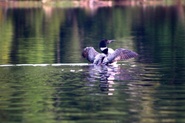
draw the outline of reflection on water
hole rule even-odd
[[[30,122],[36,122],[40,121],[45,122],[74,122],[132,122],[175,122],[177,121],[184,122],[184,85],[171,83],[167,84],[163,84],[165,75],[161,70],[161,66],[158,64],[151,64],[147,65],[143,64],[138,64],[131,60],[129,64],[126,62],[117,66],[101,67],[91,65],[85,66],[39,66],[4,66],[0,67],[1,76],[0,77],[1,83],[0,104],[1,108],[0,109],[1,113],[0,117],[2,122],[19,122],[23,121]]]
[[[143,55],[141,58],[150,61],[158,62],[163,61],[161,56],[165,54],[168,56],[174,53],[178,57],[184,56],[183,44],[184,34],[184,5],[179,3],[172,6],[150,6],[146,7],[140,6],[129,6],[99,7],[94,14],[89,14],[84,8],[57,8],[46,6],[31,8],[14,8],[2,7],[0,10],[0,50],[1,48],[0,57],[0,64],[9,64],[7,63],[16,64],[20,63],[22,64],[55,63],[64,63],[68,62],[73,63],[78,63],[83,61],[79,55],[84,46],[92,46],[97,48],[98,41],[104,38],[118,40],[110,46],[114,48],[123,47],[136,51]],[[175,48],[180,48],[179,50],[174,52]],[[156,52],[156,50],[160,50],[162,52]],[[148,57],[152,55],[155,57]]]
[[[86,75],[87,77],[88,83],[89,81],[89,86],[93,86],[93,83],[98,81],[100,82],[99,85],[101,91],[107,93],[109,94],[107,95],[113,95],[113,93],[115,89],[114,90],[114,85],[116,80],[123,81],[129,80],[133,79],[135,75],[133,77],[132,74],[134,74],[130,71],[124,70],[126,69],[121,69],[121,66],[117,64],[115,65],[106,66],[102,65],[104,66],[99,66],[93,65],[89,67],[88,72],[90,74]]]
[[[94,82],[99,81],[100,81],[100,82],[99,86],[101,91],[109,92],[108,93],[108,95],[113,95],[114,88],[113,87],[115,83],[114,84],[115,77],[114,79],[115,73],[116,75],[119,71],[117,67],[111,66],[98,66],[94,65],[94,66],[89,67],[89,75],[86,75],[89,77],[87,77],[89,84],[89,86],[92,86]]]
[[[96,76],[92,76],[91,71],[92,73],[93,66],[63,66],[55,67],[49,66],[45,67],[17,66],[13,66],[9,67],[5,66],[0,68],[1,73],[0,77],[1,81],[1,92],[0,96],[1,102],[1,121],[5,122],[9,122],[13,121],[18,122],[22,121],[31,122],[36,122],[40,120],[44,122],[63,121],[78,121],[91,122],[95,121],[100,122],[102,121],[107,122],[112,122],[117,120],[124,121],[125,117],[127,114],[126,110],[124,111],[125,107],[122,107],[120,103],[124,103],[128,105],[125,101],[124,93],[118,91],[123,91],[116,87],[118,83],[116,78],[123,78],[125,77],[119,77],[119,72],[117,77],[113,75],[111,69],[113,70],[117,69],[116,71],[124,70],[126,68],[109,68],[109,71],[105,68],[100,68]],[[113,93],[117,93],[112,99],[104,95],[105,90],[108,94]],[[117,107],[121,107],[124,109],[122,111]],[[111,88],[105,85],[112,85]],[[121,95],[121,100],[117,96]],[[105,79],[101,77],[104,75]],[[106,76],[111,73],[112,75]],[[117,82],[116,86],[113,85]],[[109,80],[106,82],[104,81]]]
[[[185,23],[184,19],[185,15],[185,7],[179,0],[174,4],[167,5],[165,4],[160,5],[132,4],[129,3],[120,5],[98,7],[93,10],[87,10],[82,7],[70,8],[65,8],[46,6],[39,6],[31,8],[21,7],[16,8],[12,7],[1,7],[0,10],[0,105],[0,121],[4,123],[34,122],[86,122],[90,123],[92,122],[121,123],[126,122],[131,123],[135,122],[148,123],[168,122],[167,123],[185,122],[185,87],[184,83],[185,79]],[[81,56],[82,49],[87,46],[92,46],[98,49],[98,41],[103,38],[113,39],[118,40],[108,46],[115,49],[121,47],[135,51],[139,54],[139,58],[119,63],[117,66],[94,66],[87,63]]]

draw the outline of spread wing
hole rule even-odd
[[[98,53],[93,47],[88,47],[84,48],[84,49],[82,53],[82,56],[88,60],[89,62],[93,63],[95,58]]]
[[[136,57],[137,56],[139,55],[133,51],[121,48],[119,48],[115,50],[112,54],[108,55],[108,57],[107,58],[109,63],[111,63],[115,61],[125,60]]]

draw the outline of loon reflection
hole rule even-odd
[[[116,63],[118,61],[125,60],[136,57],[137,56],[139,55],[133,51],[127,49],[119,48],[114,51],[113,49],[107,47],[107,43],[108,44],[114,41],[115,40],[110,40],[104,39],[100,41],[99,46],[100,49],[102,53],[98,53],[93,47],[88,47],[84,48],[84,50],[82,52],[82,56],[88,60],[90,62],[96,65],[108,65],[114,63]]]
[[[116,83],[117,80],[121,80],[125,81],[132,80],[134,76],[133,71],[128,70],[123,68],[123,65],[115,64],[117,65],[93,65],[89,66],[88,74],[86,78],[88,81],[88,86],[96,86],[94,85],[99,84],[99,89],[104,93],[108,95],[113,95],[116,88],[116,86],[120,84]],[[133,69],[133,68],[134,67],[130,68]]]

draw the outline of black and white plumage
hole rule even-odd
[[[110,40],[104,39],[102,40],[101,40],[99,44],[99,49],[100,47],[101,52],[107,55],[112,53],[115,51],[111,48],[109,48],[108,49],[107,44],[109,44],[115,41],[116,40]]]
[[[100,41],[99,46],[100,49],[102,53],[98,53],[93,47],[88,47],[84,48],[83,53],[82,51],[82,56],[88,60],[90,62],[97,65],[101,65],[102,64],[107,65],[112,63],[115,62],[122,60],[125,60],[136,57],[138,54],[133,51],[121,48],[116,49],[115,51],[112,49],[107,47],[107,44],[109,44],[115,41],[116,40],[110,40],[104,39]]]
[[[82,53],[82,56],[88,60],[90,62],[97,65],[103,65],[101,64],[105,65],[112,64],[110,63],[116,62],[121,60],[125,60],[136,57],[138,54],[130,50],[125,49],[121,48],[116,49],[113,53],[109,54],[102,53],[98,53],[93,47],[88,47],[84,48],[84,49]]]

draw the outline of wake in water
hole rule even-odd
[[[6,67],[19,66],[42,66],[40,67],[45,66],[90,66],[93,64],[83,63],[58,63],[54,64],[6,64],[0,65],[0,67]]]

